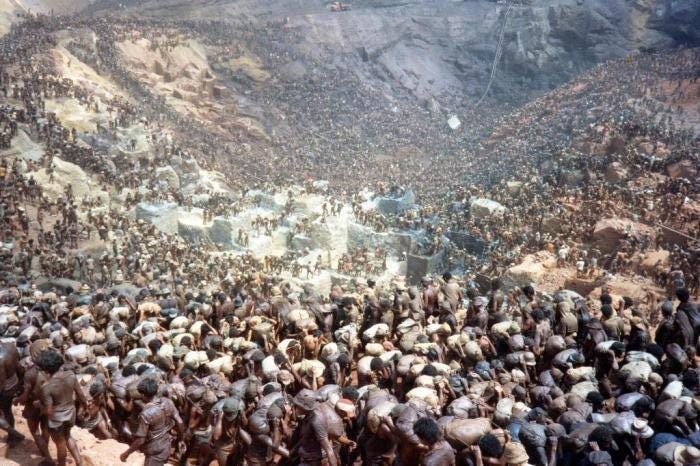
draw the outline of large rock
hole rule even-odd
[[[524,257],[521,263],[508,269],[505,274],[504,281],[507,286],[523,286],[531,284],[537,284],[541,282],[549,271],[557,267],[557,259],[553,254],[543,251],[530,255]]]
[[[620,162],[614,162],[608,166],[605,173],[605,177],[608,182],[613,183],[618,183],[627,179],[628,175],[628,171]]]
[[[438,274],[444,272],[446,259],[444,250],[440,250],[437,254],[430,256],[423,256],[411,254],[407,254],[406,275],[407,279],[410,285],[418,285],[422,277],[431,274]]]
[[[167,234],[174,234],[178,232],[178,206],[174,203],[164,203],[158,204],[140,203],[135,206],[135,218],[155,225],[158,230]]]
[[[547,214],[543,217],[542,222],[542,232],[547,233],[551,235],[557,235],[563,233],[563,225],[564,221],[561,217]]]
[[[659,265],[665,268],[670,264],[670,252],[662,249],[646,253],[640,263],[640,268],[648,273],[653,273],[658,265]]]
[[[156,178],[158,182],[163,184],[171,190],[178,190],[180,187],[180,179],[178,175],[170,165],[162,167],[157,168],[155,172]]]
[[[234,229],[231,222],[221,217],[215,217],[209,229],[209,238],[215,243],[227,247],[232,246],[233,242]]]
[[[465,250],[471,254],[480,256],[486,252],[489,247],[489,243],[481,238],[464,231],[448,231],[445,236],[460,249]]]
[[[595,246],[604,252],[613,252],[619,245],[620,241],[630,235],[640,238],[643,234],[648,234],[653,240],[656,235],[655,230],[648,226],[628,219],[612,218],[606,218],[597,222],[594,228],[593,237]]]
[[[697,167],[693,161],[688,159],[684,159],[676,163],[671,164],[666,167],[668,175],[673,178],[684,178],[689,180],[693,178],[697,175],[698,171]]]
[[[505,214],[506,208],[501,204],[490,199],[482,198],[472,199],[470,203],[470,210],[472,217],[476,218],[493,217],[501,217]]]
[[[395,197],[389,196],[378,197],[376,200],[376,209],[383,214],[399,214],[415,208],[415,194],[411,191],[406,191],[400,196]]]
[[[0,156],[4,157],[16,157],[35,162],[39,162],[45,153],[43,145],[35,142],[30,138],[24,130],[18,130],[17,135],[12,139],[10,148],[0,151]]]
[[[395,256],[410,251],[415,243],[415,239],[411,235],[397,232],[386,232],[378,233],[368,227],[351,222],[348,226],[348,232],[347,245],[349,249],[362,248],[364,247],[373,249],[379,246]]]
[[[82,200],[84,197],[93,195],[93,183],[83,169],[77,165],[63,160],[54,156],[53,163],[53,180],[45,167],[34,173],[34,177],[37,182],[42,188],[44,194],[50,199],[54,200],[60,197],[64,196],[65,190],[69,186],[77,200]]]

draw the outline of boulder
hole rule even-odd
[[[668,175],[673,178],[684,178],[689,180],[693,178],[697,175],[698,171],[693,160],[685,159],[678,162],[668,165],[666,168]]]
[[[656,235],[654,229],[648,226],[628,219],[612,218],[606,218],[597,222],[594,228],[593,237],[595,246],[604,252],[612,252],[618,245],[620,241],[630,235],[640,236],[647,233],[653,240]]]
[[[507,284],[515,286],[525,286],[529,284],[541,282],[550,269],[556,268],[557,264],[557,258],[552,254],[541,250],[540,252],[526,256],[521,263],[508,269],[505,274],[504,280]]]
[[[611,137],[607,142],[605,150],[606,155],[609,155],[617,153],[623,153],[626,145],[625,140],[620,137]]]
[[[228,247],[232,246],[234,229],[231,222],[221,217],[217,217],[213,219],[210,229],[209,227],[209,237],[214,243]]]
[[[542,232],[547,233],[551,235],[557,235],[563,232],[563,221],[561,217],[550,215],[545,215],[542,220]]]
[[[168,189],[174,190],[178,190],[180,187],[180,180],[178,175],[170,165],[162,167],[157,168],[155,172],[156,178],[158,182],[166,185]]]
[[[388,196],[378,197],[376,200],[376,207],[379,212],[386,215],[393,214],[399,214],[408,210],[411,210],[415,208],[415,194],[411,191],[407,191],[400,196]]]
[[[605,174],[606,181],[613,183],[618,183],[627,179],[628,175],[628,171],[620,162],[614,162],[607,167]]]
[[[464,231],[448,231],[446,235],[450,241],[456,245],[460,249],[465,250],[471,254],[480,256],[486,252],[490,245],[488,242],[481,238]]]
[[[43,192],[49,199],[53,200],[64,196],[66,187],[70,186],[74,195],[77,200],[81,200],[88,195],[92,195],[91,180],[81,167],[70,162],[54,157],[53,162],[53,180],[45,167],[34,173],[34,178],[38,185],[42,187]]]
[[[178,229],[177,231],[180,236],[187,241],[195,242],[199,242],[210,239],[209,236],[209,232],[210,228],[202,222],[201,216],[191,215],[181,215],[178,219]]]
[[[140,203],[135,206],[135,216],[137,220],[139,219],[152,224],[160,231],[167,234],[174,234],[178,232],[178,206],[174,203],[164,203],[158,204]]]
[[[642,259],[641,257],[640,268],[649,273],[653,272],[656,269],[657,263],[665,268],[670,264],[670,252],[662,249],[646,253]]]
[[[639,143],[637,146],[637,151],[642,154],[649,155],[650,155],[654,154],[654,145],[647,141],[646,141]]]
[[[314,248],[315,243],[310,237],[303,235],[295,235],[292,239],[291,243],[290,248],[298,251],[302,251],[306,249],[310,250]]]
[[[415,239],[411,235],[397,232],[386,232],[378,233],[368,227],[355,223],[348,223],[348,229],[347,248],[352,249],[365,247],[373,249],[379,246],[395,255],[399,255],[405,252],[410,251],[415,243]]]
[[[506,185],[507,185],[507,188],[510,193],[515,193],[519,192],[523,185],[523,182],[519,181],[508,181]]]
[[[575,169],[577,170],[568,170],[563,173],[564,179],[567,184],[571,186],[577,186],[584,182],[585,176],[584,172],[581,170]]]
[[[482,198],[472,199],[470,203],[470,210],[472,217],[478,218],[491,217],[501,217],[505,214],[506,208],[501,204],[490,199]]]

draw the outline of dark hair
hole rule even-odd
[[[625,352],[626,348],[624,343],[617,341],[612,344],[610,348],[616,355],[616,356],[620,356]]]
[[[544,313],[540,308],[533,310],[531,314],[533,319],[537,322],[541,322],[545,318]]]
[[[384,366],[383,360],[378,357],[376,357],[371,360],[370,364],[370,368],[372,371],[376,371],[381,370]]]
[[[531,297],[535,295],[535,289],[530,285],[526,285],[528,286],[523,287],[522,291],[526,296]]]
[[[350,386],[343,388],[342,393],[342,397],[350,400],[354,402],[358,400],[359,398],[359,392],[356,387]]]
[[[700,378],[695,370],[691,370],[683,374],[682,381],[683,385],[687,388],[693,390],[697,388]]]
[[[189,347],[192,345],[192,341],[191,337],[187,336],[185,336],[180,340],[180,344],[183,346]]]
[[[137,388],[138,392],[144,396],[150,398],[154,396],[158,393],[158,383],[153,379],[149,378],[145,378],[139,382]]]
[[[589,436],[589,442],[597,442],[601,450],[605,451],[610,449],[612,445],[613,437],[613,432],[611,428],[605,425],[600,425],[593,430]]]
[[[599,410],[602,406],[605,400],[603,396],[600,392],[594,391],[590,391],[586,397],[586,401],[590,403],[593,406],[594,410]]]
[[[427,359],[432,362],[437,361],[439,358],[439,356],[437,352],[434,348],[430,348],[427,352],[426,355]]]
[[[64,363],[64,359],[58,352],[51,350],[42,352],[37,356],[36,361],[37,366],[44,371],[52,375],[56,373],[62,367]]]
[[[280,365],[284,364],[287,360],[287,358],[284,353],[280,352],[277,352],[273,357],[275,364],[279,366]]]
[[[136,372],[137,375],[141,375],[147,371],[149,370],[149,366],[145,364],[141,364],[137,369]]]
[[[609,318],[612,316],[613,310],[612,306],[609,304],[605,304],[601,306],[601,311],[604,317]]]
[[[449,281],[452,277],[452,275],[449,271],[444,273],[443,274],[442,276],[445,281]]]
[[[337,358],[336,361],[340,366],[345,366],[351,362],[349,355],[346,353],[340,353]]]
[[[663,348],[661,346],[656,343],[649,343],[645,348],[645,352],[646,352],[654,356],[657,360],[661,360],[665,352]]]
[[[158,340],[155,338],[148,342],[148,347],[150,351],[154,354],[158,353],[158,352],[162,345],[162,343]]]
[[[613,302],[612,296],[611,296],[608,294],[603,294],[602,296],[601,294],[600,300],[601,304],[605,305],[606,304],[611,305]]]
[[[126,377],[136,374],[136,369],[134,365],[128,365],[122,370],[122,374],[125,378]]]
[[[89,367],[85,367],[81,372],[83,374],[97,375],[97,368],[93,366],[87,366]]]
[[[419,419],[414,423],[413,428],[414,433],[421,439],[421,441],[428,445],[432,445],[439,441],[441,437],[440,429],[436,421],[428,417],[424,417]]]
[[[680,288],[676,290],[676,296],[681,302],[685,302],[689,301],[690,297],[690,294],[688,290],[684,288]]]
[[[421,374],[433,377],[438,376],[438,372],[436,367],[432,365],[427,365],[422,369]]]
[[[89,393],[91,397],[95,397],[100,395],[104,393],[105,391],[105,386],[102,382],[98,381],[96,381],[90,385],[89,389]]]
[[[627,296],[626,295],[623,299],[625,307],[626,308],[632,307],[634,303],[631,297]]]
[[[179,374],[180,379],[182,379],[193,376],[193,374],[194,374],[192,370],[186,367],[182,369]]]
[[[265,396],[271,393],[273,393],[277,391],[276,387],[274,385],[270,384],[266,384],[263,388],[262,393],[263,396]]]
[[[481,437],[478,444],[483,456],[491,458],[500,458],[503,453],[503,447],[498,439],[495,435],[489,433]]]

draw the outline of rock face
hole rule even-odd
[[[95,192],[91,192],[91,182],[87,174],[78,166],[74,164],[55,157],[53,160],[53,177],[51,177],[47,169],[43,168],[35,173],[34,177],[38,184],[42,187],[44,193],[52,200],[64,195],[66,187],[70,186],[75,197],[79,200],[89,195],[94,196]]]
[[[611,183],[618,183],[627,179],[628,175],[627,169],[619,162],[614,162],[607,167],[605,175],[606,180]]]
[[[399,214],[408,210],[415,208],[415,195],[412,191],[408,191],[398,197],[377,197],[376,202],[377,210],[383,214]]]
[[[557,264],[557,259],[553,254],[542,251],[535,254],[526,256],[523,260],[521,264],[512,267],[505,273],[504,281],[515,286],[524,286],[529,284],[541,282],[544,277],[549,270],[556,268]]]
[[[165,185],[168,189],[175,190],[180,189],[180,179],[178,175],[175,171],[172,166],[164,166],[156,169],[156,176],[159,182]]]
[[[479,256],[485,253],[489,246],[489,243],[482,239],[466,232],[458,231],[450,231],[445,234],[458,248],[464,249],[470,253]]]
[[[327,59],[328,63],[354,70],[367,79],[381,79],[384,85],[407,90],[421,101],[442,104],[457,92],[476,97],[484,91],[502,27],[506,19],[506,7],[503,3],[481,0],[462,2],[427,2],[423,0],[354,1],[351,10],[330,15],[323,2],[301,2],[297,0],[282,0],[275,2],[243,2],[223,0],[209,4],[178,2],[178,8],[159,7],[156,1],[139,2],[126,7],[126,13],[181,19],[195,13],[199,19],[240,21],[244,18],[262,18],[275,23],[286,19],[286,27],[292,30],[313,31],[295,44],[287,44],[295,61],[280,63],[284,77],[298,79],[308,73],[306,56]],[[535,89],[549,89],[601,61],[624,57],[635,51],[657,49],[682,44],[700,43],[700,3],[696,0],[532,0],[518,3],[508,14],[495,93],[523,94]],[[347,53],[341,64],[337,57],[338,49]]]
[[[145,203],[138,203],[135,209],[135,214],[136,218],[155,225],[161,231],[168,234],[174,234],[178,232],[178,206],[174,203],[151,204]]]
[[[386,250],[391,254],[399,255],[406,252],[410,251],[415,243],[415,239],[411,235],[392,232],[386,233],[378,233],[368,227],[351,222],[348,226],[348,248],[352,249],[365,247],[372,248],[379,246]]]
[[[628,234],[640,237],[647,233],[652,239],[655,238],[655,230],[649,226],[626,219],[614,218],[607,218],[597,222],[594,228],[593,237],[595,246],[604,252],[612,252],[619,244],[622,239],[626,238]]]

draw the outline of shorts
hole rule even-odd
[[[71,430],[74,425],[73,421],[66,421],[60,422],[49,419],[48,422],[48,429],[50,433],[55,434],[60,434],[66,437],[69,435]]]
[[[155,444],[147,444],[144,449],[145,459],[145,466],[160,466],[166,463],[170,456],[171,450],[171,442],[165,442],[161,440]]]

